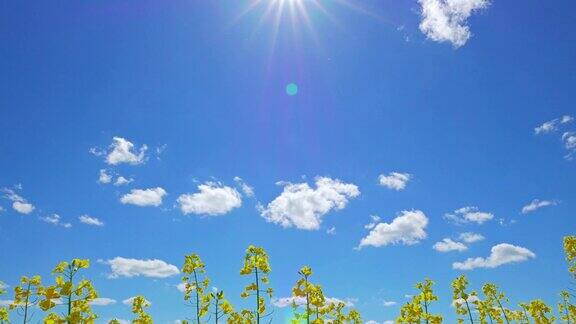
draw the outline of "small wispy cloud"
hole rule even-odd
[[[98,218],[87,215],[83,215],[79,216],[79,221],[84,224],[92,226],[97,226],[101,227],[104,226],[104,223],[99,219]]]
[[[528,204],[524,206],[523,207],[521,211],[522,214],[527,214],[535,211],[541,208],[549,206],[553,206],[558,204],[558,201],[552,200],[544,200],[534,199]]]
[[[445,238],[441,241],[437,242],[433,245],[433,249],[439,252],[444,252],[442,253],[453,251],[464,251],[468,249],[468,247],[464,244],[460,242],[455,241],[449,238]]]
[[[479,211],[478,207],[472,206],[467,206],[456,210],[452,213],[445,213],[444,218],[455,223],[459,224],[474,223],[478,224],[482,224],[493,219],[494,215],[489,212]]]
[[[538,135],[541,134],[545,134],[557,131],[560,125],[569,123],[573,121],[574,119],[572,116],[568,115],[564,115],[564,116],[545,122],[535,128],[534,129],[534,133]]]
[[[17,212],[21,214],[25,214],[26,215],[31,213],[35,210],[35,206],[31,203],[28,202],[25,198],[20,195],[13,189],[8,188],[4,188],[1,190],[4,194],[4,198],[8,199],[8,200],[12,201],[12,208]],[[20,190],[23,188],[20,186],[16,186],[15,190]]]
[[[72,223],[62,222],[62,217],[57,214],[51,214],[43,217],[40,217],[41,220],[47,223],[57,226],[61,226],[65,228],[70,228],[72,227]]]
[[[380,185],[397,191],[405,190],[407,184],[413,176],[407,173],[392,172],[387,175],[383,174],[379,175],[378,180]]]

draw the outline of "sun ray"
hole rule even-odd
[[[392,24],[391,22],[387,21],[372,11],[367,9],[360,5],[354,0],[311,0],[249,0],[247,5],[233,20],[231,24],[234,25],[247,16],[257,11],[261,11],[260,15],[257,19],[256,25],[248,37],[248,42],[251,43],[261,30],[268,29],[270,37],[269,62],[270,64],[274,54],[278,45],[278,38],[285,33],[282,27],[285,23],[289,26],[288,31],[291,35],[292,41],[297,47],[301,42],[301,37],[307,35],[318,48],[322,48],[320,35],[315,25],[319,21],[313,21],[316,16],[311,14],[313,11],[318,13],[328,21],[339,29],[346,31],[344,27],[334,14],[334,8],[333,4],[338,7],[344,8],[360,13],[383,23]],[[270,27],[265,27],[268,23]]]

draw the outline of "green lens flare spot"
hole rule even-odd
[[[295,83],[291,83],[286,86],[286,91],[287,95],[292,96],[296,95],[298,92],[298,87]]]

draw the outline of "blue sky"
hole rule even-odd
[[[576,129],[574,101],[576,35],[573,2],[460,0],[460,7],[451,7],[443,0],[401,1],[318,1],[323,10],[310,0],[288,0],[278,20],[279,4],[271,0],[250,5],[250,1],[108,1],[16,1],[0,3],[0,132],[0,187],[2,191],[0,221],[0,279],[13,287],[21,274],[40,274],[47,278],[55,263],[77,257],[93,260],[85,275],[93,279],[101,296],[116,300],[116,304],[95,307],[102,321],[111,317],[131,318],[122,300],[142,293],[152,302],[151,313],[160,324],[191,316],[176,287],[180,277],[172,266],[181,267],[184,255],[195,251],[204,259],[214,285],[223,289],[238,309],[248,305],[238,297],[247,279],[238,276],[244,250],[250,243],[264,246],[271,256],[271,281],[278,298],[288,296],[300,266],[310,264],[328,296],[352,301],[366,320],[393,320],[414,283],[428,277],[436,280],[440,301],[433,309],[452,319],[450,280],[464,272],[477,290],[485,281],[494,281],[510,295],[512,304],[540,296],[552,304],[568,281],[560,239],[574,230]],[[166,278],[139,268],[153,259]],[[469,244],[459,234],[479,233],[484,239]],[[461,250],[438,252],[432,246],[446,238],[453,240],[439,248]],[[295,96],[285,93],[290,82],[299,86]],[[290,15],[289,5],[301,5],[306,9]],[[276,311],[275,322],[283,322],[284,309]],[[129,183],[114,185],[120,175]],[[485,258],[471,263],[464,260],[478,257]]]

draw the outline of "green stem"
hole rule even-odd
[[[259,291],[260,293],[259,286],[259,282],[258,269],[259,268],[255,267],[256,289],[256,298],[257,302],[256,313],[257,324],[261,323],[260,322],[260,316],[259,311],[260,307],[259,306],[260,302],[260,298]]]
[[[429,324],[428,315],[428,305],[426,300],[424,300],[425,316],[425,320],[426,324]]]
[[[28,309],[29,298],[31,286],[31,284],[29,281],[27,288],[26,298],[24,308],[24,316],[23,323],[25,324],[27,323]]]
[[[571,324],[570,317],[571,317],[569,313],[568,308],[567,302],[568,301],[564,300],[564,309],[566,316],[567,320],[567,324]]]
[[[473,324],[474,323],[471,315],[471,312],[468,301],[465,298],[465,302],[466,304],[467,310],[471,324]]]
[[[505,319],[507,324],[509,324],[510,323],[505,311],[500,301],[500,300],[497,299],[498,304],[501,311]]]
[[[71,324],[70,319],[71,312],[72,306],[72,297],[73,283],[73,279],[74,273],[72,264],[70,264],[69,267],[69,275],[70,291],[69,295],[67,297],[68,300],[67,301],[68,310],[67,315],[67,323]]]
[[[195,288],[196,294],[195,293],[196,301],[196,312],[197,324],[200,324],[200,318],[199,299],[199,288],[197,274],[196,270],[194,269],[193,271],[195,284]]]
[[[215,324],[218,324],[218,299],[216,296],[215,301],[215,310],[214,314],[215,318]]]
[[[310,309],[308,285],[308,278],[305,274],[304,278],[305,280],[306,298],[306,323],[309,324],[310,324]]]

